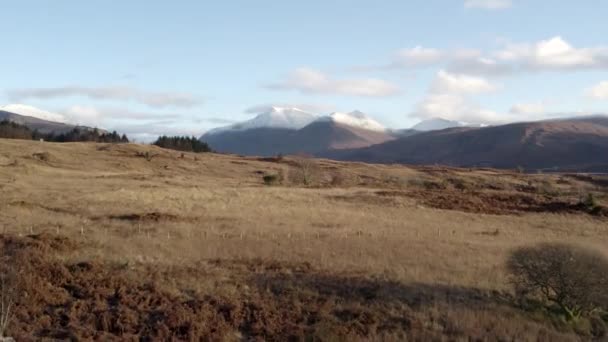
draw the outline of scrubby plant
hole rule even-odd
[[[147,160],[148,161],[150,161],[157,155],[149,152],[150,151],[146,151],[144,152],[138,152],[137,151],[136,156],[141,157]]]
[[[279,174],[273,174],[269,175],[265,175],[263,176],[263,180],[265,185],[273,185],[280,184],[282,181],[282,176]]]
[[[37,152],[32,154],[32,157],[41,161],[45,161],[46,162],[50,161],[51,157],[49,153],[47,152]]]
[[[608,259],[600,253],[579,247],[562,244],[547,244],[530,247],[524,247],[514,251],[507,263],[507,267],[512,276],[513,283],[517,294],[522,299],[531,296],[556,305],[569,321],[577,320],[582,316],[588,315],[595,311],[608,309]]]
[[[558,196],[561,194],[560,193],[559,189],[555,187],[551,181],[547,179],[542,179],[538,185],[537,190],[538,188],[538,192],[544,195],[549,196]]]
[[[580,202],[583,206],[589,210],[594,210],[598,205],[597,201],[593,193],[588,193],[585,197],[581,198]]]
[[[289,175],[289,179],[292,183],[297,184],[301,184],[306,186],[310,186],[314,185],[318,183],[322,173],[320,167],[315,159],[311,157],[305,156],[301,156],[297,158],[296,157],[294,165],[290,170]]]

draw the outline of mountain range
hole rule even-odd
[[[94,128],[85,126],[75,125],[63,122],[63,117],[57,114],[49,112],[30,106],[19,104],[13,104],[1,107],[0,108],[0,121],[7,120],[22,125],[26,126],[32,130],[36,130],[41,133],[45,134],[52,133],[59,134],[68,132],[76,128],[90,130]],[[100,129],[98,130],[102,133],[106,133],[107,131]]]
[[[325,151],[319,155],[324,157],[341,160],[373,162],[377,163],[438,164],[465,167],[523,168],[529,171],[538,170],[608,172],[608,117],[599,115],[581,118],[518,123],[483,128],[462,127],[426,132],[359,149]]]
[[[315,154],[330,150],[367,147],[394,139],[396,136],[376,121],[359,111],[348,113],[335,112],[325,116],[320,116],[294,108],[273,107],[268,111],[260,114],[251,120],[212,130],[202,136],[201,140],[206,141],[215,151],[240,154],[267,156],[281,154],[295,154],[300,153]]]
[[[250,120],[211,130],[200,137],[218,152],[260,156],[271,156],[281,154],[303,154],[339,160],[379,163],[426,164],[436,164],[465,167],[523,168],[528,171],[539,170],[601,172],[608,172],[608,116],[602,115],[531,122],[524,122],[495,126],[476,126],[440,118],[432,118],[407,129],[396,130],[387,128],[360,111],[345,113],[337,112],[326,115],[318,115],[295,108],[273,107]],[[88,129],[92,128],[57,121],[55,114],[24,105],[0,106],[0,120],[13,121],[45,133],[61,133],[69,131],[76,127]]]

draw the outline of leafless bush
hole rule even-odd
[[[157,154],[150,153],[149,151],[144,151],[146,152],[137,152],[136,155],[137,157],[141,157],[146,159],[147,161],[151,161]]]
[[[291,182],[297,184],[301,184],[306,186],[310,186],[314,185],[318,183],[322,174],[321,169],[314,158],[309,157],[305,156],[301,156],[296,158],[294,167],[290,168],[289,176],[288,177]]]
[[[36,159],[47,162],[50,161],[51,157],[49,153],[47,152],[37,152],[32,154],[32,156]]]
[[[581,248],[562,244],[542,244],[538,246],[520,248],[513,253],[507,263],[508,269],[512,275],[516,291],[523,298],[530,295],[537,296],[544,300],[557,304],[569,320],[575,320],[594,311],[608,308],[608,259],[596,252]]]
[[[330,183],[332,187],[338,187],[345,186],[347,183],[347,179],[345,175],[343,173],[339,172],[336,172],[331,175]]]

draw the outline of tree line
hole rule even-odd
[[[117,143],[129,143],[128,137],[124,134],[121,135],[114,131],[110,133],[102,132],[96,128],[92,129],[76,127],[69,131],[61,133],[43,133],[36,130],[32,130],[28,127],[8,120],[0,121],[0,138],[14,139],[37,140],[41,139],[52,142],[94,142]]]
[[[186,136],[161,136],[152,144],[160,147],[170,149],[187,152],[194,152],[198,153],[205,152],[210,152],[212,151],[208,144],[199,140],[195,136],[190,137]]]
[[[26,126],[8,120],[4,120],[0,122],[0,138],[13,139],[38,140],[42,139],[51,142],[90,142],[113,143],[128,143],[130,139],[124,134],[120,135],[115,131],[108,133],[100,131],[96,128],[92,129],[76,127],[69,131],[60,133],[43,133],[37,130],[33,130]],[[208,144],[199,140],[195,137],[183,136],[161,136],[152,144],[160,147],[170,149],[187,152],[194,152],[199,153],[212,151]]]

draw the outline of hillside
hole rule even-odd
[[[508,125],[480,128],[454,128],[417,134],[366,148],[344,151],[332,151],[321,155],[342,160],[350,160],[370,162],[416,164],[437,164],[467,167],[479,166],[501,168],[511,168],[522,167],[530,171],[542,170],[608,172],[608,117],[599,117],[509,124]]]
[[[17,340],[58,339],[120,340],[137,339],[166,340],[278,339],[397,340],[499,340],[578,340],[600,335],[589,327],[575,329],[542,311],[528,312],[514,304],[513,291],[504,264],[514,248],[550,241],[566,241],[608,254],[608,178],[599,176],[569,175],[528,175],[494,170],[379,165],[296,158],[247,158],[209,153],[197,154],[166,150],[153,146],[129,144],[57,143],[0,139],[0,242],[10,267],[19,273],[25,295],[19,297],[9,331]],[[581,194],[592,193],[599,206],[592,210],[580,204]],[[308,175],[308,185],[301,181],[304,170]]]
[[[16,123],[27,127],[33,131],[37,131],[42,134],[48,134],[52,133],[57,135],[67,133],[77,128],[81,130],[91,131],[95,128],[85,126],[75,125],[42,119],[30,116],[22,115],[0,109],[0,121],[4,121],[4,120]],[[107,131],[102,129],[98,129],[98,133],[110,133]]]

